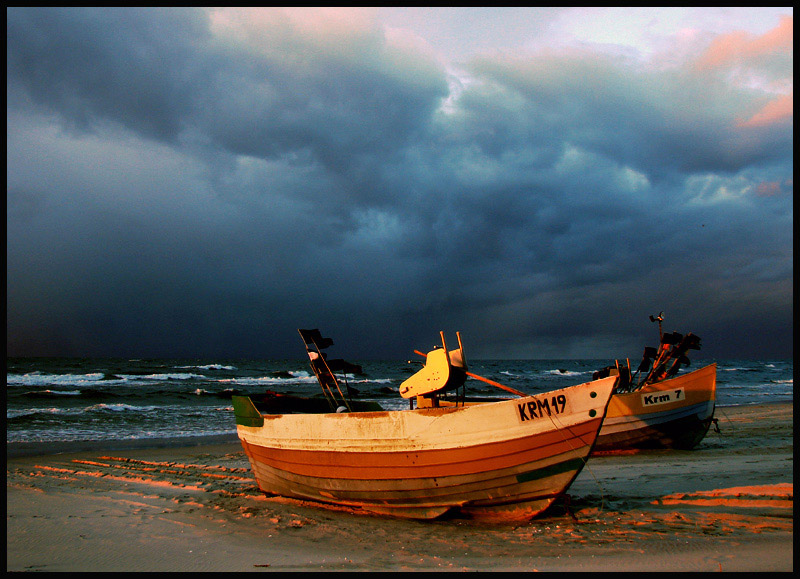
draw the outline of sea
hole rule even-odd
[[[300,396],[323,396],[307,360],[145,359],[37,358],[7,358],[7,456],[117,447],[178,446],[191,442],[236,441],[236,427],[230,398],[234,394],[259,396],[269,391]],[[717,362],[717,407],[793,401],[793,360],[694,360],[681,373]],[[470,372],[533,395],[592,380],[592,373],[610,364],[605,360],[470,360]],[[345,375],[343,380],[357,399],[377,402],[386,410],[407,409],[410,403],[398,394],[399,385],[421,367],[419,361],[392,361],[348,360],[361,366],[363,372]],[[514,397],[480,380],[467,379],[466,395],[479,397]]]

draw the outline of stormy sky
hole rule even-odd
[[[319,328],[334,340],[338,357],[404,359],[437,343],[439,331],[461,332],[468,358],[636,358],[659,334],[647,316],[664,311],[664,330],[699,334],[704,358],[789,358],[793,350],[793,8],[509,8],[265,9],[7,8],[7,355],[162,357],[295,358],[304,355],[296,328]]]

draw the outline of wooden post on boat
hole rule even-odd
[[[347,399],[342,392],[338,380],[325,359],[322,355],[321,358],[329,375],[331,376],[342,400],[348,410],[349,411],[353,411]]]
[[[442,346],[444,350],[448,365],[448,366],[452,366],[452,365],[448,349],[447,348],[444,333],[443,331],[440,331],[440,337],[442,342]]]
[[[315,348],[318,355],[327,372],[327,375],[331,377],[341,397],[343,403],[348,411],[352,411],[349,402],[342,392],[337,379],[335,375],[329,366],[321,350],[325,347],[316,343],[313,336],[305,336],[302,330],[298,329],[304,343],[308,344],[307,339],[310,339]],[[332,411],[336,411],[338,402],[330,386],[326,381],[312,359],[310,359],[310,364],[315,375],[325,395],[332,407]],[[310,352],[307,347],[307,352]]]
[[[465,373],[467,370],[468,366],[461,338],[460,332],[456,331],[457,340],[458,342],[461,359]],[[462,385],[462,406],[464,406],[466,402],[466,380]]]

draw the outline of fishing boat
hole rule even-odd
[[[716,364],[711,364],[694,371],[679,374],[680,367],[689,365],[688,350],[700,348],[700,338],[692,333],[684,335],[675,332],[664,334],[661,327],[663,312],[656,316],[650,316],[651,321],[659,323],[660,345],[658,349],[646,347],[637,371],[632,374],[630,364],[617,362],[596,373],[593,377],[616,376],[617,383],[594,449],[595,454],[644,449],[692,449],[702,441],[715,419]]]
[[[260,411],[249,397],[232,397],[238,433],[259,487],[264,493],[358,508],[375,513],[407,518],[432,519],[448,513],[480,519],[517,520],[535,517],[563,495],[585,465],[603,421],[616,379],[612,376],[546,393],[483,403],[445,401],[442,394],[463,387],[469,373],[459,333],[459,348],[449,350],[441,332],[442,346],[427,353],[422,368],[399,385],[400,395],[410,402],[407,410],[360,411],[349,404],[341,384],[329,367],[323,350],[333,343],[315,330],[299,330],[322,389],[334,410],[323,413],[292,413],[270,414]]]

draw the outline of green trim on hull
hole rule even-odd
[[[518,482],[521,483],[532,481],[574,470],[580,471],[585,461],[581,458],[574,458],[551,466],[520,474],[516,477]]]
[[[232,401],[237,425],[253,427],[260,427],[264,425],[264,420],[261,414],[257,409],[249,397],[233,395]]]

